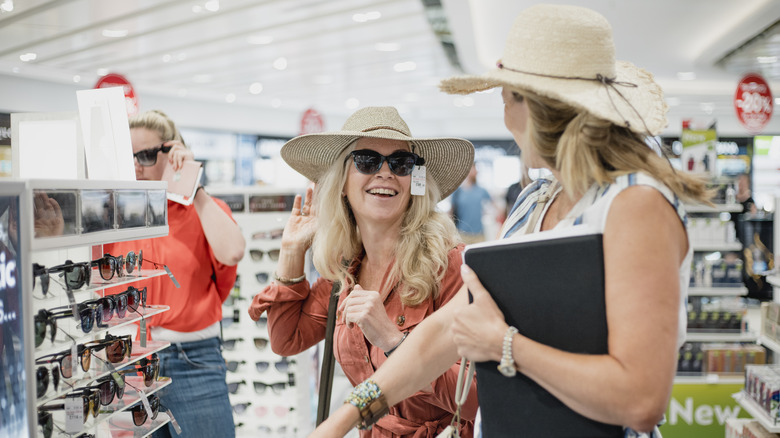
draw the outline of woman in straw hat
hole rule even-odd
[[[517,414],[488,419],[487,409],[482,415],[484,436],[625,436],[659,436],[656,426],[662,418],[671,393],[678,349],[684,339],[686,291],[692,255],[680,201],[707,202],[709,195],[702,180],[679,172],[644,142],[648,136],[659,134],[666,124],[663,93],[650,74],[625,62],[615,62],[611,28],[603,16],[582,7],[539,5],[523,10],[514,23],[498,67],[485,75],[453,78],[442,82],[444,92],[468,93],[502,86],[505,124],[517,142],[529,167],[550,168],[552,177],[534,182],[521,193],[501,233],[505,237],[587,224],[603,233],[606,316],[608,329],[607,354],[577,354],[556,349],[531,340],[506,324],[504,316],[471,269],[461,266],[465,287],[443,308],[421,324],[370,381],[378,389],[365,398],[363,411],[345,403],[312,436],[342,436],[351,426],[367,423],[449,366],[460,354],[474,361],[497,361],[502,375],[531,380],[596,428],[568,435],[556,432],[556,418],[536,418],[519,409],[512,410],[512,394],[505,393],[497,403],[510,404],[506,411]],[[473,295],[473,304],[468,304],[466,287]],[[538,432],[540,423],[548,433]]]
[[[324,339],[329,299],[333,282],[340,282],[338,307],[334,338],[334,354],[351,384],[356,385],[373,373],[423,319],[448,302],[462,286],[460,275],[462,245],[451,218],[434,209],[438,202],[453,192],[467,175],[473,160],[473,146],[466,140],[447,138],[414,138],[396,110],[391,107],[368,107],[353,113],[339,132],[302,135],[287,142],[281,150],[282,157],[293,168],[317,184],[314,193],[309,188],[304,202],[296,195],[290,218],[284,230],[274,283],[255,296],[249,310],[250,316],[256,320],[267,310],[271,348],[280,355],[298,354]],[[433,437],[451,423],[455,409],[452,392],[459,368],[454,358],[452,363],[431,379],[419,393],[401,402],[371,430],[362,432],[363,437]],[[472,436],[477,394],[473,393],[462,413],[461,430],[465,436]],[[311,245],[314,265],[323,277],[310,286],[303,276],[305,253]]]

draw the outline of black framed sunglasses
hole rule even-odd
[[[127,306],[132,312],[136,312],[139,306],[146,307],[147,293],[147,288],[138,289],[130,285],[126,290],[115,295],[115,297],[123,295],[127,298]]]
[[[67,380],[73,376],[73,360],[71,352],[71,348],[60,352],[42,356],[36,359],[36,364],[39,365],[45,363],[56,363],[59,367],[60,375]],[[89,371],[91,364],[92,350],[82,345],[78,345],[77,349],[77,353],[82,370],[85,372]]]
[[[80,393],[73,393],[66,396],[67,398],[74,397],[79,397],[82,399],[83,407],[83,422],[86,423],[90,412],[95,419],[98,416],[100,407],[100,392],[96,389],[92,389],[87,388],[80,390]],[[46,405],[41,406],[38,408],[39,412],[39,417],[41,411],[65,410],[65,404],[60,402],[60,404]]]
[[[139,426],[143,425],[149,417],[147,412],[141,400],[129,409],[132,415],[134,425]],[[147,398],[152,412],[152,420],[156,419],[158,415],[161,406],[159,398],[154,393]]]
[[[44,366],[39,366],[36,370],[36,395],[38,399],[42,397],[47,393],[50,381],[55,391],[58,389],[60,377],[61,374],[56,363],[55,366],[51,368]]]
[[[89,286],[91,277],[91,262],[83,262],[75,263],[70,260],[66,260],[64,264],[47,269],[49,273],[55,273],[60,272],[62,277],[64,277],[66,287],[70,290],[77,290],[84,286]]]
[[[102,350],[105,350],[106,359],[111,363],[118,363],[131,356],[132,352],[132,335],[116,336],[107,333],[105,339],[86,343],[84,346],[91,349],[95,352]]]
[[[116,295],[107,295],[97,299],[86,301],[83,304],[98,304],[102,306],[101,311],[101,317],[103,322],[111,321],[115,313],[120,319],[125,317],[128,306],[128,296],[125,294],[118,294]]]
[[[260,381],[254,381],[253,383],[254,389],[257,394],[264,394],[267,388],[271,388],[274,393],[278,394],[282,394],[283,390],[287,387],[287,382],[279,382],[270,384]]]
[[[137,152],[132,155],[137,160],[140,165],[145,167],[154,166],[157,161],[158,152],[167,153],[171,150],[173,146],[164,146],[164,142],[158,146],[142,150]]]
[[[43,411],[38,411],[37,420],[38,424],[41,428],[41,433],[44,438],[51,438],[53,431],[53,418],[51,413]]]
[[[49,270],[44,266],[33,262],[33,289],[36,284],[36,278],[40,277],[41,290],[44,296],[48,294],[50,280],[49,275]]]
[[[112,375],[103,377],[98,380],[92,385],[87,386],[86,389],[97,390],[99,395],[100,404],[106,406],[112,403],[115,397],[119,399],[123,398],[125,386],[125,382],[124,375],[119,374],[119,384]]]
[[[149,388],[158,379],[160,363],[158,355],[155,353],[149,358],[144,357],[130,368],[119,371],[122,374],[127,374],[142,373],[144,385]]]
[[[104,254],[104,256],[90,262],[91,266],[94,266],[98,267],[98,271],[104,280],[110,280],[114,277],[115,273],[117,277],[124,277],[124,255],[115,256],[108,254]]]
[[[394,152],[388,156],[383,155],[376,151],[368,149],[363,149],[350,152],[352,158],[356,169],[361,173],[366,174],[375,174],[380,170],[384,162],[387,162],[392,173],[398,176],[407,176],[411,173],[415,165],[424,165],[424,159],[417,154],[407,151],[398,151]]]

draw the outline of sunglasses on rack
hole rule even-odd
[[[53,418],[50,412],[43,411],[38,411],[37,418],[38,424],[41,428],[40,431],[43,438],[51,438],[53,431]]]
[[[227,350],[231,351],[235,349],[236,345],[236,343],[245,340],[242,338],[237,338],[233,339],[223,340],[223,347]]]
[[[260,381],[254,381],[253,383],[255,392],[258,394],[264,394],[267,388],[271,388],[275,394],[282,394],[282,392],[287,386],[287,382],[279,382],[270,384]]]
[[[62,377],[68,379],[73,377],[73,360],[71,352],[71,348],[60,352],[42,356],[36,359],[36,364],[53,363],[59,365],[59,370]],[[82,369],[85,372],[89,371],[91,364],[91,358],[92,350],[82,345],[78,345],[77,350],[78,359]]]
[[[264,313],[255,323],[257,327],[262,328],[266,327],[268,322],[267,316]]]
[[[70,260],[66,260],[64,264],[52,267],[48,269],[48,273],[60,273],[61,277],[64,277],[65,285],[68,290],[76,290],[82,287],[90,285],[91,271],[91,262],[83,262],[75,263]]]
[[[122,383],[118,383],[113,376],[106,376],[96,381],[95,384],[87,386],[86,389],[97,390],[99,395],[99,401],[102,406],[106,406],[112,403],[115,397],[118,399],[122,399],[124,394],[125,384],[124,375],[119,374],[119,379]]]
[[[269,259],[272,261],[278,261],[280,252],[280,249],[273,249],[265,251],[258,249],[250,249],[249,253],[253,261],[261,261],[263,258],[263,254],[267,254]]]
[[[164,142],[158,146],[142,150],[137,152],[132,155],[137,160],[140,165],[145,167],[154,166],[157,162],[158,152],[166,153],[170,152],[173,146],[164,146]]]
[[[114,313],[120,319],[126,316],[128,305],[128,299],[127,295],[121,294],[109,295],[97,299],[86,301],[83,304],[94,304],[101,307],[101,318],[104,323],[113,319]]]
[[[231,394],[236,394],[241,384],[247,384],[246,380],[240,380],[242,381],[235,382],[231,382],[226,385],[228,385],[228,389]]]
[[[272,240],[281,238],[283,234],[284,228],[279,228],[267,231],[262,231],[256,232],[252,234],[252,240]]]
[[[265,272],[259,272],[255,274],[255,276],[257,281],[262,284],[267,283],[269,279],[269,273]]]
[[[235,413],[239,415],[243,414],[252,403],[250,402],[244,402],[246,403],[241,403],[233,405],[232,404],[232,408]]]
[[[105,339],[86,343],[84,346],[90,349],[94,352],[105,350],[106,360],[111,363],[120,363],[126,358],[130,357],[132,353],[132,335],[116,336],[107,333]]]
[[[138,289],[130,285],[127,290],[114,295],[113,295],[116,299],[122,299],[117,297],[124,296],[127,300],[127,306],[132,312],[136,312],[139,306],[146,307],[147,293],[147,288]]]
[[[270,426],[264,425],[258,426],[258,431],[263,435],[270,435],[274,433],[280,436],[284,436],[288,433],[288,429],[286,425],[279,426],[275,431]],[[263,415],[257,415],[260,416],[264,416],[265,414],[264,412]]]
[[[255,347],[259,350],[264,350],[267,346],[269,342],[269,340],[265,338],[255,337],[254,339],[254,343]]]
[[[236,372],[236,369],[237,371],[239,365],[243,365],[247,362],[242,360],[243,361],[226,361],[226,364],[228,371],[232,372]]]
[[[134,426],[142,426],[146,422],[149,417],[147,412],[141,400],[129,409],[132,415]],[[153,394],[147,398],[152,412],[151,420],[155,420],[157,417],[161,406],[159,398],[154,394]]]
[[[291,364],[295,363],[295,360],[291,361],[284,357],[279,361],[275,362],[274,365],[277,371],[284,373],[288,371]],[[270,365],[270,361],[255,361],[256,369],[258,372],[262,373],[269,369]]]
[[[83,421],[85,424],[90,414],[95,418],[98,416],[100,407],[100,395],[98,390],[85,388],[78,393],[71,393],[65,397],[81,397],[83,405]],[[39,416],[41,411],[45,412],[57,410],[65,410],[65,405],[63,402],[58,404],[38,406]]]
[[[73,318],[73,310],[68,305],[50,309],[40,309],[34,318],[35,340],[35,346],[37,347],[41,345],[46,337],[46,328],[50,326],[50,338],[53,343],[58,325],[55,320],[65,318]],[[102,317],[103,313],[103,304],[95,302],[91,303],[85,302],[77,305],[77,309],[81,330],[85,333],[90,333],[96,323],[99,327],[107,327],[103,323]]]
[[[411,173],[415,165],[424,165],[424,159],[417,154],[407,151],[397,151],[387,156],[383,155],[376,151],[368,149],[363,149],[350,152],[352,158],[356,169],[363,174],[375,174],[380,170],[384,162],[387,162],[391,172],[398,176],[407,176]]]
[[[36,395],[38,399],[42,397],[47,393],[50,381],[55,391],[58,389],[60,377],[59,367],[55,363],[55,366],[51,368],[44,366],[39,366],[36,370]]]
[[[159,375],[160,362],[158,356],[155,352],[150,359],[146,358],[143,358],[139,361],[129,368],[118,371],[122,374],[133,374],[142,373],[144,385],[149,388],[158,379]]]
[[[50,280],[49,275],[49,270],[44,266],[33,262],[33,288],[35,288],[36,282],[36,278],[40,277],[41,290],[44,296],[48,294]]]
[[[124,277],[124,255],[115,256],[108,254],[104,254],[104,256],[98,259],[91,261],[91,266],[96,266],[101,276],[104,280],[110,280],[114,277],[115,273],[117,277]]]

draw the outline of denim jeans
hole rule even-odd
[[[235,431],[231,405],[229,400],[226,379],[226,365],[221,353],[221,340],[217,337],[200,341],[181,343],[172,343],[170,347],[160,352],[160,375],[172,378],[172,384],[162,390],[160,397],[161,403],[172,412],[182,431],[181,438],[194,438],[235,437]],[[154,438],[177,437],[173,425],[169,424],[153,434]]]

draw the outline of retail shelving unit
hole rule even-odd
[[[144,279],[166,274],[163,270],[148,269],[146,265],[133,265],[133,272],[127,272],[127,264],[123,263],[121,278],[115,271],[112,279],[106,280],[89,264],[89,283],[75,290],[69,290],[61,272],[49,272],[48,268],[72,262],[89,262],[103,255],[102,245],[107,243],[164,236],[168,234],[165,183],[145,181],[30,180],[26,184],[31,208],[20,217],[31,222],[30,254],[22,263],[45,265],[50,280],[48,293],[43,294],[40,277],[36,277],[34,288],[32,282],[23,282],[25,293],[33,298],[24,318],[31,322],[40,309],[62,308],[67,309],[81,308],[84,302],[104,297],[109,287],[118,293],[124,286],[142,289]],[[72,411],[54,410],[52,437],[76,436],[87,433],[100,437],[147,436],[171,420],[164,411],[139,426],[134,425],[129,411],[130,407],[147,405],[149,397],[171,384],[170,378],[161,377],[146,387],[142,377],[131,371],[125,378],[124,398],[115,397],[108,405],[101,405],[97,417],[90,416],[84,421],[73,421]],[[34,351],[33,361],[27,366],[27,375],[35,379],[37,369],[44,367],[48,373],[61,373],[58,366],[36,361],[50,354],[61,352],[71,355],[87,342],[101,340],[108,334],[122,334],[133,329],[132,324],[140,323],[143,327],[147,318],[168,310],[167,306],[139,305],[135,312],[129,306],[123,319],[114,314],[112,319],[85,332],[82,322],[70,317],[57,320],[55,338],[51,342],[51,327],[45,328],[47,338]],[[168,343],[137,339],[132,345],[132,353],[117,363],[109,363],[104,350],[88,353],[91,363],[87,371],[73,363],[71,378],[61,378],[57,388],[50,382],[45,393],[34,401],[31,415],[37,417],[38,407],[61,403],[68,394],[109,376],[120,380],[119,372],[134,368],[140,361],[168,347]],[[53,219],[47,215],[59,210],[60,227],[48,227]],[[55,210],[40,208],[52,200],[59,205]],[[42,427],[37,426],[31,436],[43,437]],[[33,277],[33,270],[25,265],[24,273]]]
[[[237,437],[274,436],[296,437],[308,435],[314,422],[310,407],[314,406],[316,362],[316,349],[310,349],[292,357],[282,357],[272,352],[268,336],[267,319],[263,318],[257,323],[250,319],[247,311],[253,297],[273,281],[283,229],[289,217],[294,197],[303,190],[259,186],[255,187],[205,188],[209,194],[226,202],[231,208],[234,218],[241,228],[246,241],[246,254],[239,264],[237,285],[223,307],[223,334],[227,347],[223,353],[228,365],[227,381],[230,389],[236,389],[230,395]],[[308,271],[307,278],[313,282],[312,271]]]

